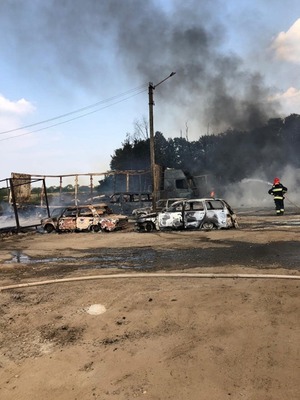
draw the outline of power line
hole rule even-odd
[[[22,136],[30,135],[32,133],[38,132],[42,131],[46,129],[52,128],[55,126],[61,125],[74,120],[78,119],[105,109],[106,108],[113,106],[116,104],[120,103],[146,91],[148,89],[143,89],[136,93],[121,100],[117,101],[113,103],[89,112],[70,119],[65,120],[67,121],[58,122],[54,124],[37,129],[36,130],[9,137],[4,139],[0,139],[0,142],[3,142],[4,140],[8,140],[16,138]]]
[[[132,93],[135,93],[130,96],[122,100],[112,103],[111,105],[117,104],[121,101],[126,100],[147,90],[145,84],[120,94],[112,97],[84,107],[67,113],[38,122],[17,128],[1,132],[0,131],[0,135],[10,133],[29,128],[39,125],[43,124],[75,114],[97,106],[101,104],[109,103],[114,100]],[[73,119],[69,119],[69,120],[49,126],[50,127],[56,126],[73,120]],[[75,118],[74,119],[80,118],[86,115],[93,113],[92,111],[91,113],[87,113]],[[45,129],[49,129],[46,127],[34,131],[32,132],[36,132]],[[109,107],[109,105],[106,106],[95,111],[95,112],[103,109]],[[7,138],[5,139],[1,139],[0,141],[7,140],[11,138]],[[26,134],[18,135],[12,137],[16,137],[21,136]],[[25,134],[33,133],[29,132]]]

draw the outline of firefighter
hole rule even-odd
[[[284,195],[287,191],[288,189],[284,186],[282,184],[279,178],[274,178],[273,186],[272,187],[268,192],[268,194],[273,195],[276,211],[276,215],[283,215],[284,213]]]

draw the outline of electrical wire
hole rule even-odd
[[[99,111],[129,99],[146,91],[147,89],[146,85],[142,85],[138,87],[130,90],[119,95],[114,96],[108,99],[100,101],[91,105],[60,115],[52,118],[28,125],[14,129],[6,131],[0,132],[0,135],[14,132],[32,127],[43,124],[63,118],[84,111],[102,104],[108,103],[119,98],[124,96],[130,94],[130,95],[122,99],[106,105],[102,107],[84,114],[48,126],[35,130],[18,135],[11,136],[7,138],[1,139],[0,140],[1,141],[7,140],[22,136],[41,131],[47,129],[81,118]]]
[[[62,118],[85,110],[91,108],[98,106],[98,105],[112,101],[118,98],[146,87],[144,86],[146,85],[142,85],[138,87],[127,91],[121,94],[112,97],[105,100],[100,101],[93,104],[64,114],[35,123],[31,124],[21,127],[1,132],[0,131],[0,135],[9,133],[28,128],[41,124],[53,121],[54,120]]]

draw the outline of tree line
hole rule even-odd
[[[161,132],[155,132],[155,155],[156,163],[164,167],[181,169],[193,175],[213,175],[216,180],[224,184],[237,182],[263,170],[265,175],[275,176],[280,174],[283,168],[288,165],[296,168],[300,168],[300,115],[292,114],[285,118],[272,118],[263,126],[248,131],[228,130],[219,134],[206,135],[200,136],[198,140],[192,141],[182,137],[170,138],[166,139]],[[111,159],[110,168],[114,170],[137,170],[150,168],[150,138],[139,138],[135,135],[132,140],[128,135],[121,148],[116,149]]]

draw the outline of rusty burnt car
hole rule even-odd
[[[109,207],[105,204],[98,204],[94,205],[73,206],[54,208],[50,217],[41,219],[42,228],[48,233],[55,231],[58,232],[69,232],[90,231],[97,232],[101,231],[108,232],[125,228],[128,224],[128,219],[126,216],[113,214]]]
[[[136,227],[139,232],[149,232],[157,230],[207,230],[220,229],[237,228],[238,224],[236,215],[228,203],[224,199],[206,198],[201,199],[186,199],[175,202],[168,208],[161,212],[149,214],[138,218],[136,222]]]

